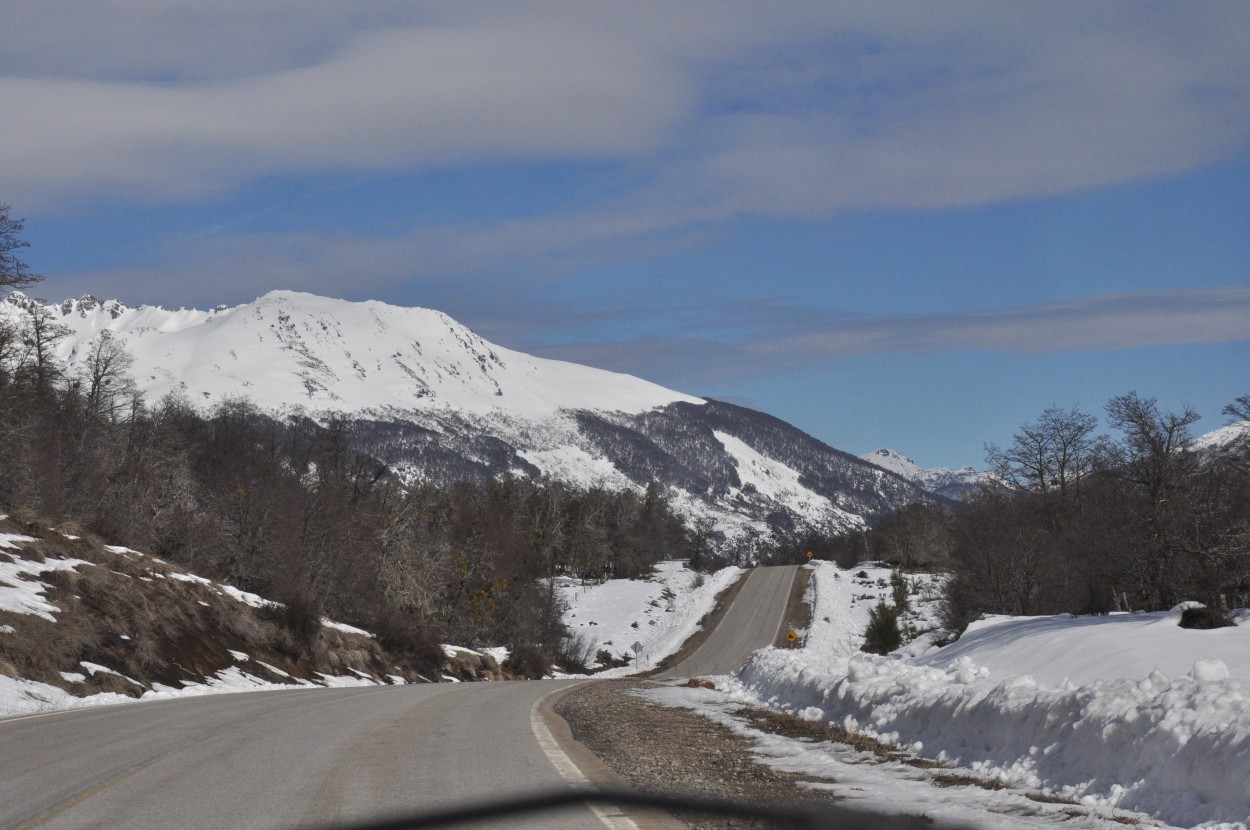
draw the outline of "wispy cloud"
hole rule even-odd
[[[717,325],[720,336],[654,337],[614,343],[592,342],[539,349],[542,354],[654,378],[668,383],[689,384],[750,377],[861,356],[894,353],[928,354],[969,350],[1022,354],[1097,351],[1163,345],[1250,341],[1250,287],[1231,287],[1182,291],[1128,293],[1077,298],[1045,304],[991,310],[921,315],[869,315],[837,314],[773,305],[723,310]],[[735,325],[742,334],[725,336]]]

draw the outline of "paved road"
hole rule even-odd
[[[751,653],[759,648],[772,644],[785,621],[783,617],[798,566],[758,567],[747,574],[745,584],[718,626],[695,653],[681,663],[660,674],[661,679],[730,673],[740,667]]]
[[[565,783],[536,740],[529,717],[535,701],[569,682],[449,684],[249,693],[122,706],[0,722],[0,828],[61,830],[65,828],[213,828],[217,829],[321,827],[330,822],[467,804],[472,800],[561,788]],[[492,827],[605,828],[586,807],[580,807]]]
[[[0,827],[9,830],[84,830],[88,828],[252,830],[309,827],[467,804],[482,799],[561,788],[566,781],[535,736],[530,716],[537,701],[571,682],[547,681],[305,690],[225,695],[76,711],[0,722]],[[675,677],[731,671],[753,650],[774,641],[796,568],[786,567],[753,570],[721,624],[696,654],[666,674]],[[586,806],[521,821],[513,820],[490,827],[544,827],[604,830],[605,825]]]

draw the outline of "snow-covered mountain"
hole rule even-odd
[[[1240,421],[1231,423],[1201,435],[1194,440],[1192,447],[1195,451],[1202,453],[1216,453],[1229,451],[1239,446],[1250,444],[1250,421]]]
[[[177,391],[210,404],[243,394],[263,409],[275,412],[401,413],[445,409],[482,414],[500,410],[527,417],[544,417],[562,409],[599,408],[638,413],[673,401],[699,401],[630,376],[535,357],[494,346],[441,312],[420,308],[401,308],[377,302],[354,303],[287,291],[274,291],[249,304],[206,311],[141,306],[133,310],[115,301],[100,302],[89,296],[56,305],[57,321],[73,332],[60,349],[71,367],[88,352],[82,347],[102,330],[118,334],[135,359],[133,374],[150,399]],[[21,294],[9,298],[10,305],[22,304]]]
[[[892,449],[880,448],[868,454],[861,456],[863,460],[896,474],[926,490],[949,498],[959,500],[967,497],[986,477],[986,473],[977,471],[968,465],[955,471],[946,467],[922,468],[911,459]]]
[[[44,307],[68,333],[57,349],[72,373],[84,362],[94,339],[109,331],[134,357],[132,375],[149,402],[171,393],[183,395],[202,410],[241,396],[275,417],[347,418],[361,446],[381,455],[405,481],[483,480],[505,474],[553,477],[581,487],[642,488],[657,482],[691,519],[706,519],[729,540],[796,539],[810,530],[834,531],[861,527],[895,506],[929,497],[913,484],[826,445],[786,423],[757,411],[683,394],[631,376],[523,354],[491,344],[441,312],[369,302],[357,303],[277,290],[247,304],[208,311],[125,305],[88,296]],[[0,304],[0,314],[20,324],[35,302],[16,292]]]

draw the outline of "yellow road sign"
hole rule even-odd
[[[798,639],[798,635],[796,631],[791,629],[787,632],[786,638],[789,642],[794,643]]]

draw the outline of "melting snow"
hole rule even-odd
[[[40,573],[61,570],[72,570],[80,565],[90,564],[82,560],[54,558],[48,558],[41,562],[23,559],[8,559],[0,556],[0,610],[21,614],[31,614],[55,622],[55,614],[59,609],[46,600],[43,592],[48,586],[37,578]],[[14,542],[36,542],[34,538],[10,534],[0,534],[0,548],[15,548]]]

